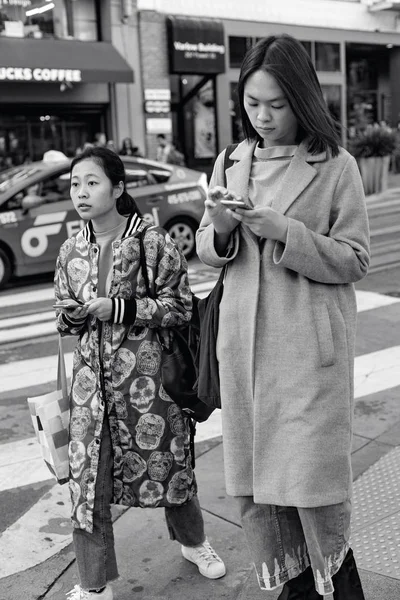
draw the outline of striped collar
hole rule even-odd
[[[127,219],[127,224],[121,239],[129,237],[135,233],[139,230],[142,230],[145,225],[145,223],[141,217],[136,213],[130,214]],[[81,231],[82,236],[86,241],[91,243],[95,243],[95,234],[93,228],[92,222],[90,220],[86,225]]]

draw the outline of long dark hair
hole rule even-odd
[[[101,167],[111,183],[113,187],[117,186],[122,181],[124,185],[124,189],[122,195],[117,199],[116,204],[117,211],[122,215],[126,215],[136,213],[140,216],[142,216],[133,198],[128,193],[125,188],[126,175],[123,162],[115,152],[105,147],[95,146],[86,149],[72,160],[70,171],[72,177],[72,169],[79,163],[84,160],[91,159]]]
[[[259,70],[269,73],[276,81],[284,93],[294,113],[298,123],[298,141],[308,138],[308,149],[313,155],[329,149],[333,157],[338,155],[339,149],[339,125],[330,114],[323,97],[322,91],[313,65],[305,49],[299,41],[286,34],[270,36],[261,40],[247,52],[242,63],[238,86],[238,94],[243,131],[247,140],[262,140],[258,134],[252,126],[244,106],[244,89],[248,77]]]

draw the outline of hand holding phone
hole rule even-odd
[[[68,302],[60,302],[53,305],[53,308],[58,309],[63,309],[69,311],[74,310],[82,306],[81,304],[67,301]]]
[[[242,201],[236,200],[225,200],[223,198],[220,202],[229,209],[234,210],[237,208],[239,208],[247,210],[252,210],[253,208],[249,206]]]

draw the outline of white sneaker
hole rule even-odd
[[[223,577],[226,573],[226,568],[223,562],[210,545],[207,538],[204,543],[195,547],[182,546],[181,548],[183,557],[189,561],[197,565],[200,573],[204,576],[211,579],[217,579]]]
[[[90,592],[83,589],[79,585],[75,585],[74,588],[67,593],[67,600],[113,600],[113,595],[112,588],[107,584],[105,588],[101,593]]]

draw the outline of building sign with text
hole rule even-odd
[[[22,67],[11,67],[0,67],[0,81],[29,82],[63,82],[78,83],[82,81],[82,75],[81,70],[77,69],[36,68]]]
[[[168,28],[168,34],[170,69],[170,73],[183,74],[216,74],[225,72],[225,56],[226,52],[224,30],[222,22],[218,20],[175,16],[168,18],[167,24]]]

